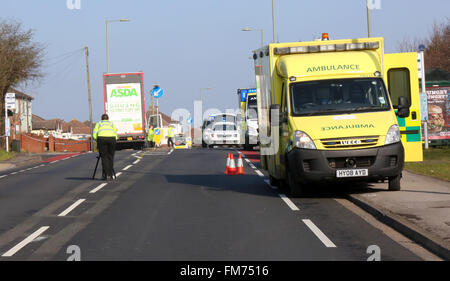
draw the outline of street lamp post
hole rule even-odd
[[[274,0],[272,0],[272,13],[273,29],[273,43],[277,42],[276,41],[276,37],[275,24],[275,15],[274,4]]]
[[[370,9],[368,0],[366,0],[366,4],[367,16],[367,21],[368,35],[369,39],[371,36],[371,24],[370,13]]]
[[[124,19],[114,20],[108,20],[104,21],[106,22],[106,55],[107,69],[107,73],[109,73],[109,51],[108,34],[108,23],[111,22],[129,22],[130,20],[125,18]]]
[[[260,31],[261,33],[261,47],[265,46],[264,45],[263,29],[257,29],[247,28],[243,28],[242,31]]]

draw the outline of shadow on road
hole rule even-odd
[[[101,180],[100,177],[98,177],[94,179],[91,178],[93,177],[67,177],[64,179],[69,180],[77,180],[81,181],[92,180]]]
[[[324,183],[311,185],[311,184],[306,187],[304,191],[306,193],[300,198],[315,199],[328,198],[339,199],[343,199],[347,196],[353,194],[367,194],[380,192],[386,190],[378,188],[374,188],[370,183],[360,182],[361,183]],[[288,186],[279,188],[279,191],[283,193],[289,194]]]
[[[190,185],[199,187],[205,187],[209,190],[222,191],[227,191],[251,194],[263,196],[277,197],[277,193],[273,192],[268,186],[262,186],[266,184],[260,179],[256,180],[254,175],[234,175],[232,176],[223,174],[225,175],[165,175],[168,182],[183,185]]]

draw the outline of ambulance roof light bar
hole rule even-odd
[[[330,52],[337,51],[343,51],[366,50],[371,50],[380,48],[380,45],[378,41],[374,42],[353,43],[339,44],[316,45],[306,46],[289,47],[275,48],[273,52],[277,55],[295,54],[304,53]]]

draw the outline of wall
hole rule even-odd
[[[22,134],[20,137],[21,145],[21,149],[27,152],[38,153],[42,153],[46,151],[51,152],[82,152],[90,150],[90,140],[82,140],[82,141],[62,139],[57,139],[50,135],[47,139],[42,136],[27,134]]]

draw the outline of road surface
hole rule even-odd
[[[91,179],[96,153],[88,153],[26,167],[0,174],[0,260],[57,260],[64,261],[76,257],[82,260],[165,260],[235,261],[256,260],[262,261],[309,260],[346,260],[366,261],[371,255],[373,249],[379,249],[380,260],[421,260],[422,258],[340,202],[341,196],[339,192],[320,192],[307,198],[291,198],[268,184],[267,176],[259,167],[258,158],[255,152],[244,152],[246,175],[224,175],[227,153],[233,153],[237,157],[239,151],[232,149],[193,149],[156,152],[125,150],[116,152],[115,169],[118,176],[115,181],[101,181],[99,171],[96,180]]]

